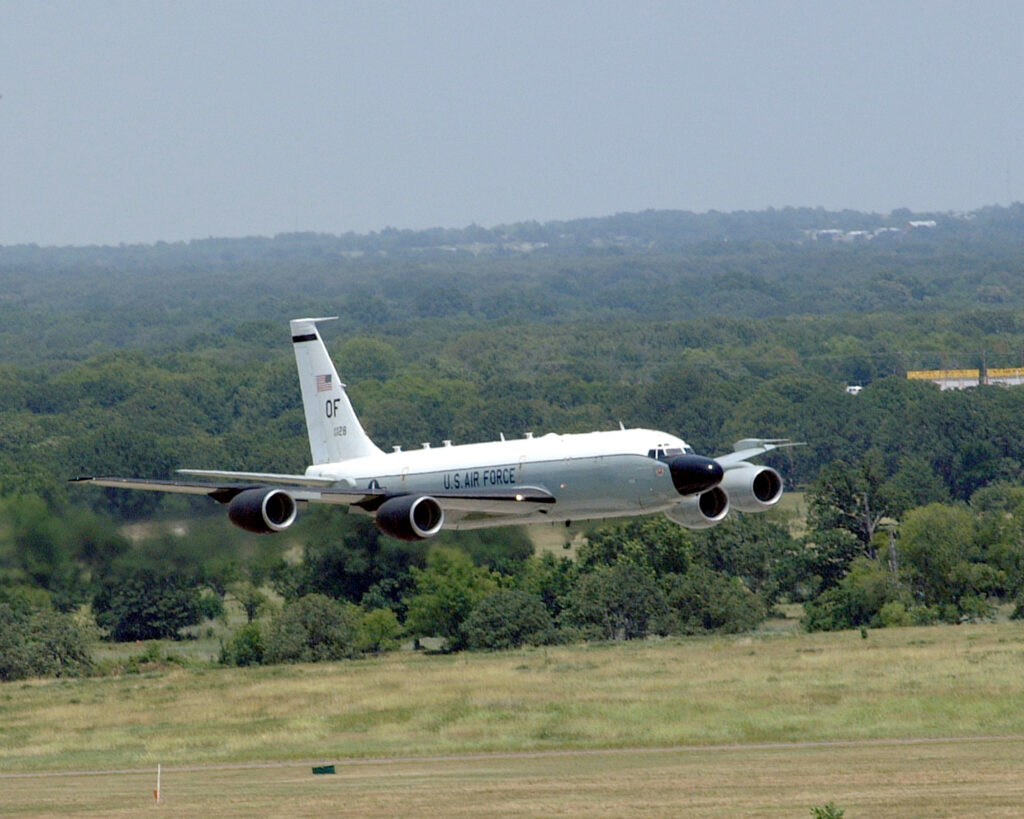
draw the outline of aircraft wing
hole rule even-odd
[[[803,443],[796,443],[786,439],[759,439],[752,438],[739,441],[734,444],[734,451],[724,455],[714,457],[716,461],[726,470],[737,467],[748,459],[775,449],[799,446],[803,446]]]
[[[390,498],[409,494],[428,495],[437,500],[446,511],[467,513],[524,514],[536,507],[555,503],[555,498],[547,489],[534,486],[518,486],[422,492],[359,489],[337,486],[337,482],[329,479],[270,473],[240,473],[192,470],[179,470],[187,473],[239,479],[255,483],[221,482],[128,478],[104,476],[83,476],[72,478],[69,482],[86,483],[109,488],[143,490],[182,494],[205,495],[221,503],[228,503],[242,491],[257,488],[276,488],[285,491],[297,501],[353,506],[373,511]]]

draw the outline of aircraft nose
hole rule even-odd
[[[713,459],[701,456],[687,454],[677,456],[670,461],[669,466],[674,485],[681,495],[690,495],[699,494],[719,484],[723,477],[724,472],[720,464]]]

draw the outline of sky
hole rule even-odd
[[[285,2],[205,0],[0,0],[0,245],[113,245],[309,231],[335,233],[548,221],[653,209],[724,211],[806,206],[871,211],[964,211],[1024,199],[1024,3],[991,0],[743,2],[460,0]]]

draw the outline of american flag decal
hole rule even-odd
[[[332,377],[331,373],[326,375],[316,375],[316,388],[318,392],[330,391],[332,388]]]

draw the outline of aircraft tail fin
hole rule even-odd
[[[357,417],[317,328],[317,322],[338,317],[294,319],[290,323],[313,465],[375,455],[382,453],[365,432]]]

